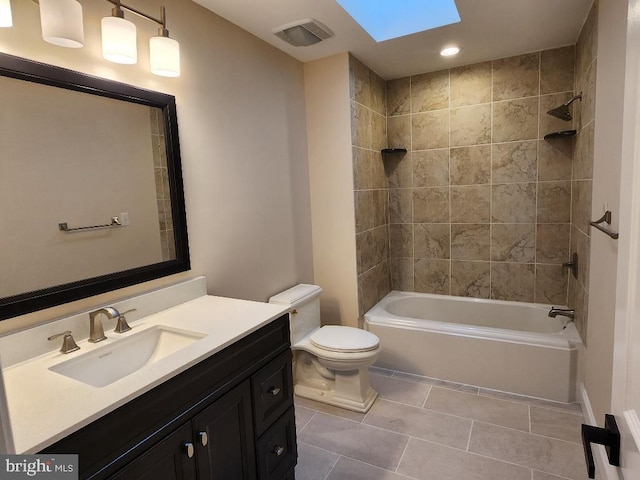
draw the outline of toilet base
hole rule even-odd
[[[294,389],[295,395],[322,403],[362,413],[367,413],[379,394],[374,389],[370,387],[361,401],[357,400],[344,398],[336,395],[334,390],[325,390],[300,384],[295,384]]]

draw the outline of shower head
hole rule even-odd
[[[582,98],[582,94],[578,94],[570,99],[566,102],[560,106],[550,110],[547,112],[548,114],[565,121],[571,121],[573,117],[572,116],[569,110],[569,107],[574,101]]]

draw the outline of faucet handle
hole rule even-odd
[[[137,309],[133,308],[119,314],[114,332],[119,333],[123,333],[127,331],[131,330],[131,327],[127,323],[125,315],[131,312],[137,311]]]
[[[46,339],[50,341],[58,338],[63,336],[63,341],[62,346],[60,350],[61,353],[66,354],[80,349],[73,338],[71,331],[65,331],[51,336]]]

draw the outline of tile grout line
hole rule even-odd
[[[470,429],[466,450],[464,451],[469,452],[470,448],[472,432],[473,432],[473,428],[475,423],[475,420],[472,420],[471,428]]]
[[[299,433],[301,434],[307,427],[316,415],[319,412],[315,410],[312,411],[314,412],[312,415],[302,428],[300,429]],[[295,408],[295,402],[294,404],[294,410]]]
[[[324,480],[327,480],[335,468],[340,459],[343,457],[342,455],[338,454],[338,458],[337,458],[332,466],[329,470],[324,478]],[[330,453],[334,453],[336,452],[332,452]]]
[[[399,474],[398,469],[404,458],[406,452],[408,448],[409,443],[411,439],[411,437],[409,437],[406,443],[402,453],[394,470],[392,471]]]

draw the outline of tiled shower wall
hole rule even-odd
[[[569,277],[569,306],[576,311],[575,324],[586,344],[590,239],[590,228],[589,224],[592,208],[592,181],[594,158],[595,94],[597,61],[597,2],[595,2],[583,27],[576,46],[576,58],[575,93],[582,93],[582,100],[574,102],[574,128],[578,131],[575,141],[575,147],[572,178],[572,192],[571,252],[577,252],[579,257],[578,266],[578,278]],[[593,212],[594,217],[600,216],[601,210],[597,208]]]
[[[387,146],[386,122],[385,81],[351,55],[349,59],[350,77],[350,97],[352,117],[352,157],[354,172],[354,189],[356,232],[356,246],[358,281],[359,311],[360,317],[390,291],[389,230],[389,198],[388,183],[380,151]]]
[[[571,129],[571,124],[547,115],[547,110],[560,105],[573,95],[575,48],[569,46],[561,48],[403,78],[387,82],[387,113],[388,147],[407,147],[408,153],[399,158],[385,160],[388,174],[390,222],[389,228],[392,289],[401,290],[531,302],[563,304],[567,302],[567,273],[561,264],[569,260],[573,139],[569,137],[544,140],[544,134]]]

